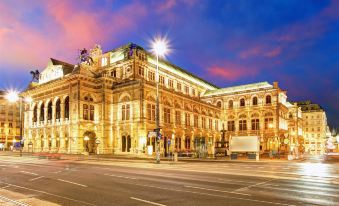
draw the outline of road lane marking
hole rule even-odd
[[[133,177],[122,176],[110,174],[105,174],[103,175],[114,177],[128,179],[134,179],[132,180],[138,179]]]
[[[72,184],[84,187],[88,187],[88,186],[81,184],[73,182],[66,180],[60,179],[58,179],[56,180],[60,181]]]
[[[93,204],[79,200],[78,200],[71,198],[66,197],[54,194],[39,190],[29,188],[21,186],[8,183],[3,182],[3,183],[8,185],[11,186],[32,191],[44,194],[56,197],[68,200],[76,202],[81,203],[85,205],[88,205],[95,206],[97,205]]]
[[[38,179],[45,177],[43,176],[38,176],[40,177],[33,178],[28,181],[34,181]]]
[[[146,203],[152,204],[153,205],[162,206],[166,206],[166,205],[154,202],[142,199],[133,197],[131,197],[129,198],[135,200],[140,201]]]
[[[275,180],[273,179],[266,181],[257,183],[257,184],[250,185],[245,187],[242,187],[238,189],[234,190],[235,191],[241,191],[246,190],[252,187],[254,187],[265,184],[269,182],[271,182]]]
[[[198,187],[194,186],[184,185],[184,187],[198,189],[210,191],[212,191],[226,193],[235,194],[248,196],[252,196],[253,195],[242,193],[240,193],[229,191],[220,190],[208,188]]]
[[[133,183],[134,184],[132,185],[139,186],[148,187],[153,188],[160,189],[168,191],[169,190],[178,192],[182,192],[194,194],[210,196],[224,198],[228,199],[226,198],[234,199],[243,200],[255,202],[278,205],[295,206],[297,205],[283,203],[267,201],[263,200],[259,200],[255,199],[238,197],[231,196],[227,196],[214,194],[199,192],[185,190],[162,187],[154,186],[153,185],[137,184]],[[132,184],[132,183],[125,183],[128,184]]]
[[[22,202],[21,202],[14,200],[8,198],[0,195],[0,199],[18,206],[29,206],[29,205]]]
[[[19,171],[22,173],[28,174],[36,176],[40,176],[38,174],[30,172],[24,171]]]

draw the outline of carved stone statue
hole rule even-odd
[[[80,63],[84,62],[88,65],[92,65],[94,61],[93,60],[89,53],[88,52],[86,48],[85,48],[81,50],[79,50],[79,57],[78,57],[80,61]]]
[[[30,71],[31,76],[32,74],[32,78],[31,82],[38,81],[39,81],[39,78],[40,72],[37,70],[33,71]]]

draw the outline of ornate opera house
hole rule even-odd
[[[154,152],[155,137],[152,135],[155,128],[156,110],[156,57],[139,46],[132,44],[128,44],[119,48],[103,53],[99,45],[87,52],[83,50],[80,56],[83,61],[77,65],[74,65],[54,59],[50,59],[47,66],[21,95],[34,99],[25,107],[24,126],[25,150],[70,153],[123,153],[143,154],[153,147]],[[281,90],[276,82],[272,85],[266,82],[225,88],[220,88],[167,61],[159,59],[159,87],[161,142],[161,153],[165,155],[175,150],[180,151],[198,152],[204,155],[213,154],[215,142],[227,140],[230,136],[256,135],[261,137],[261,152],[277,148],[284,149],[282,141],[287,135],[288,108],[286,91]]]

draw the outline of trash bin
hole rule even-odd
[[[231,160],[233,160],[237,159],[237,153],[232,153],[231,156]]]
[[[177,162],[178,160],[178,153],[176,152],[174,152],[174,162]]]

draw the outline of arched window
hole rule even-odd
[[[69,120],[69,97],[67,96],[65,100],[65,104],[64,105],[65,109],[64,110],[64,114],[65,118],[68,118]]]
[[[48,104],[48,110],[47,119],[50,120],[52,119],[52,102],[51,100]]]
[[[33,110],[33,122],[37,122],[37,106],[36,104]]]
[[[61,115],[61,102],[59,98],[56,103],[56,119],[60,119]]]
[[[244,107],[245,105],[245,99],[243,98],[241,99],[240,100],[240,107]]]
[[[228,106],[231,110],[233,107],[233,100],[229,100],[228,105]]]
[[[258,105],[258,98],[257,97],[253,97],[252,101],[252,105]]]
[[[221,101],[218,101],[217,103],[217,107],[221,108],[222,106]]]
[[[271,97],[272,96],[268,95],[266,97],[266,104],[271,104]]]
[[[45,115],[44,108],[45,110],[44,106],[44,103],[42,103],[40,107],[40,121],[44,121],[44,113]]]

